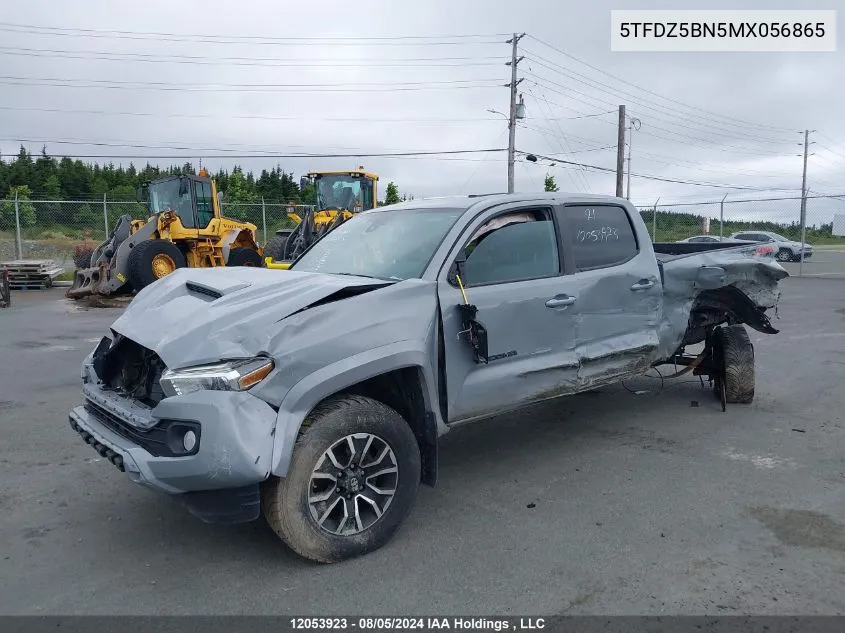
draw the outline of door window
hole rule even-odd
[[[575,205],[559,208],[558,212],[564,232],[572,251],[575,269],[580,271],[619,265],[628,261],[637,255],[639,251],[635,234],[627,213],[622,207],[605,205]]]
[[[543,210],[531,210],[503,214],[490,219],[476,231],[465,248],[466,259],[462,281],[465,286],[492,284],[554,276],[560,273],[560,262],[554,223],[549,213]]]
[[[213,212],[212,205],[210,184],[206,182],[195,181],[195,187],[197,214],[197,228],[202,229],[206,228],[213,217]]]

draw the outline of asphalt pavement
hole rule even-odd
[[[803,271],[800,264],[792,262],[783,264],[784,268],[792,275],[796,276],[813,277],[834,278],[845,279],[845,246],[839,245],[816,245],[812,256],[803,262]]]
[[[541,614],[843,614],[845,608],[845,283],[834,278],[785,279],[776,336],[751,332],[757,359],[757,392],[754,404],[729,406],[724,414],[711,392],[687,376],[661,384],[656,375],[452,431],[443,441],[438,487],[423,488],[403,528],[387,546],[365,557],[326,567],[305,562],[287,550],[263,522],[236,526],[203,525],[170,499],[135,485],[80,440],[67,424],[67,411],[79,402],[79,363],[120,312],[115,309],[78,309],[63,299],[61,290],[13,294],[13,307],[0,313],[0,614]]]

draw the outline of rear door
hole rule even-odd
[[[623,206],[614,204],[566,204],[555,209],[563,232],[563,247],[569,256],[578,298],[578,318],[576,324],[576,343],[582,365],[579,377],[582,388],[587,388],[651,365],[658,351],[658,326],[662,317],[663,291],[655,256],[650,241],[638,236],[627,210]]]
[[[438,294],[443,323],[448,421],[453,422],[498,412],[532,401],[574,389],[577,383],[577,358],[574,337],[577,306],[574,279],[563,274],[559,234],[552,209],[544,206],[521,207],[509,206],[481,214],[468,228],[454,246],[438,279]],[[451,266],[461,251],[467,253],[463,279],[467,300],[478,308],[477,319],[488,331],[489,364],[475,364],[471,348],[460,336],[463,324],[457,305],[464,302],[460,287],[449,277]]]

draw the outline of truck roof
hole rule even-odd
[[[608,195],[561,192],[520,192],[518,193],[500,193],[460,195],[437,197],[430,197],[405,201],[369,210],[364,213],[373,213],[391,210],[413,209],[418,210],[443,208],[462,209],[466,211],[480,207],[489,207],[502,204],[526,202],[549,203],[583,203],[610,202],[620,204],[630,204],[626,199]]]

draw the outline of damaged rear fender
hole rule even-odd
[[[734,286],[726,286],[718,289],[702,291],[696,298],[692,307],[688,326],[684,339],[684,344],[694,344],[705,339],[708,328],[723,323],[726,319],[733,324],[744,324],[760,332],[768,334],[776,334],[780,331],[773,327],[763,308],[742,290]]]
[[[428,435],[436,436],[445,432],[446,428],[437,408],[436,380],[429,365],[430,355],[427,349],[428,342],[423,339],[410,339],[374,348],[328,365],[309,375],[294,385],[286,395],[280,405],[274,434],[271,473],[281,478],[287,475],[295,443],[301,427],[309,413],[322,401],[369,379],[403,368],[416,368],[421,381],[421,391],[428,420],[437,428],[429,429]]]

